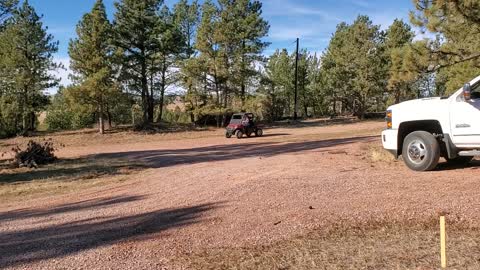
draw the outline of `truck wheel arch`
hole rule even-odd
[[[402,155],[403,144],[406,137],[411,133],[417,131],[425,131],[435,135],[443,135],[443,131],[440,122],[436,120],[422,120],[420,121],[410,121],[401,123],[399,127],[398,134],[398,156]]]

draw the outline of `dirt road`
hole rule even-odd
[[[0,268],[13,269],[172,269],[175,258],[211,248],[261,245],[307,233],[341,220],[359,223],[373,220],[391,222],[406,220],[426,221],[440,212],[453,213],[457,219],[474,227],[480,216],[478,162],[467,168],[442,167],[437,172],[415,173],[408,170],[399,162],[373,162],[369,157],[369,149],[380,144],[378,135],[384,124],[377,122],[360,123],[325,127],[311,126],[266,130],[266,137],[241,140],[223,138],[221,131],[209,132],[198,139],[167,137],[160,140],[153,137],[127,143],[92,143],[86,146],[67,146],[58,154],[63,158],[89,157],[104,161],[121,159],[142,165],[141,169],[128,176],[128,180],[67,194],[0,204]]]

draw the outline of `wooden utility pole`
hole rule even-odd
[[[294,104],[294,120],[297,120],[298,118],[298,70],[299,52],[299,38],[297,38],[296,43],[296,52],[295,71],[295,92],[294,99],[295,97]]]

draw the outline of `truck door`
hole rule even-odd
[[[467,101],[464,99],[462,94],[454,100],[452,101],[450,111],[451,134],[453,142],[459,147],[480,147],[480,82],[472,86],[471,100]]]

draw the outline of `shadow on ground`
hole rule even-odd
[[[450,164],[446,162],[442,163],[439,164],[436,170],[439,171],[450,171],[466,169],[470,169],[475,170],[480,169],[480,160],[474,160],[469,163],[465,164]]]
[[[290,154],[355,143],[373,141],[376,136],[350,138],[287,143],[261,142],[216,145],[212,146],[182,149],[153,150],[98,154],[76,159],[67,160],[36,170],[16,170],[0,173],[0,184],[21,182],[48,179],[71,181],[96,178],[106,175],[114,175],[127,174],[133,171],[151,168],[161,168],[179,165],[231,160],[252,157],[269,157],[284,154]],[[285,135],[283,134],[271,134],[270,137]],[[247,142],[250,140],[242,140]]]
[[[207,212],[219,207],[217,204],[204,204],[191,207],[160,210],[131,216],[119,217],[102,217],[92,218],[46,227],[25,230],[7,231],[0,233],[0,268],[8,267],[71,255],[83,251],[113,244],[124,241],[148,239],[150,235],[174,228],[184,227],[196,223],[202,222],[202,217]],[[32,216],[45,214],[42,209],[39,213],[31,213]],[[76,206],[68,205],[65,208],[71,208]]]
[[[332,119],[328,118],[320,119],[309,120],[297,121],[280,121],[265,125],[270,128],[300,128],[321,127],[333,125],[344,125],[357,124],[362,121],[355,117],[347,117],[345,118],[336,118]],[[370,122],[377,120],[369,120]]]
[[[285,143],[274,143],[270,142],[264,143],[253,143],[241,144],[221,145],[184,149],[159,150],[139,151],[99,154],[93,157],[103,159],[124,159],[135,160],[149,168],[160,168],[188,164],[193,164],[217,161],[222,161],[239,159],[253,157],[270,157],[283,154],[292,154],[307,151],[315,150],[354,143],[371,141],[377,138],[376,136],[361,137],[313,141]]]
[[[44,209],[20,209],[3,213],[0,213],[0,222],[15,220],[25,219],[30,218],[40,218],[49,217],[55,215],[68,213],[72,212],[83,211],[102,208],[107,207],[133,202],[141,200],[145,198],[145,196],[117,196],[117,197],[94,199],[87,200],[73,203],[65,204],[50,208]]]
[[[278,137],[291,136],[291,134],[285,133],[270,133],[262,135],[262,138],[269,138]],[[242,137],[242,140],[257,139],[259,138],[254,135],[250,136],[252,137]],[[232,138],[236,138],[235,135],[232,135]]]
[[[32,181],[37,180],[66,180],[71,181],[92,179],[108,175],[112,176],[128,174],[135,171],[146,168],[145,166],[135,161],[120,158],[114,159],[104,159],[104,160],[92,157],[87,158],[71,159],[62,160],[55,163],[32,170],[27,168],[13,169],[9,168],[7,161],[0,161],[0,184],[7,184]]]

